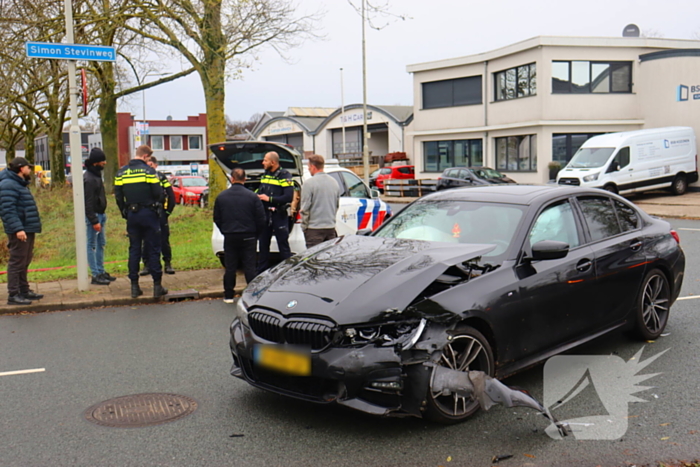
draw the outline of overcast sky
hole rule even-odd
[[[390,11],[412,18],[394,22],[378,31],[368,28],[366,38],[368,103],[378,105],[412,105],[412,81],[406,65],[485,52],[539,35],[619,37],[627,24],[636,23],[643,33],[677,39],[700,39],[699,5],[697,0],[590,0],[583,2],[552,0],[503,0],[497,1],[443,0],[390,0]],[[226,88],[225,113],[234,120],[246,120],[256,113],[267,111],[283,111],[290,107],[339,107],[341,103],[341,67],[343,70],[345,105],[362,102],[362,77],[361,20],[346,0],[296,0],[302,14],[325,9],[325,14],[319,23],[319,31],[326,39],[309,41],[288,52],[289,61],[285,61],[270,49],[261,51],[253,69],[244,71],[241,79],[229,81]],[[195,72],[189,77],[146,91],[147,119],[164,119],[170,114],[177,121],[206,111],[199,76]],[[142,112],[142,95],[120,101],[119,111],[131,112],[140,120]],[[382,25],[391,20],[380,20],[376,22]]]

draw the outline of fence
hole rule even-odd
[[[390,179],[384,181],[385,196],[394,197],[418,197],[426,195],[435,191],[437,183],[437,180],[427,179]]]

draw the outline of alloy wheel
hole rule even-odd
[[[646,283],[643,294],[642,303],[642,316],[643,324],[649,334],[655,335],[661,332],[664,328],[667,321],[669,310],[669,302],[670,294],[667,282],[661,274],[654,274]]]

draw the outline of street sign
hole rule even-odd
[[[190,164],[191,172],[194,175],[198,174],[198,163],[193,162]]]
[[[116,48],[109,46],[97,46],[77,44],[45,43],[41,42],[26,42],[26,57],[33,58],[65,59],[69,60],[116,61]]]

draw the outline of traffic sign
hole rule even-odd
[[[70,60],[109,61],[116,62],[116,48],[109,46],[97,46],[77,44],[45,43],[41,42],[26,42],[26,57],[35,58],[63,59]]]
[[[190,165],[191,173],[194,175],[198,174],[198,163],[194,162],[193,161]]]

